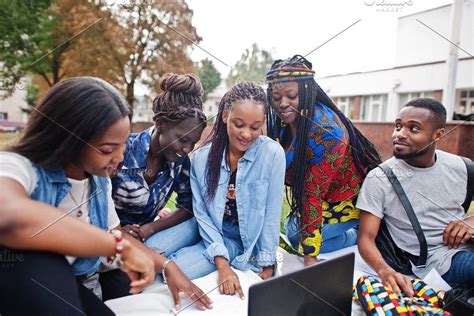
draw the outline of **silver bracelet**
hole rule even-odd
[[[166,272],[165,270],[167,266],[171,261],[172,263],[172,260],[171,259],[167,259],[164,263],[163,265],[162,272],[161,272],[164,284],[167,284],[167,278],[165,272]]]

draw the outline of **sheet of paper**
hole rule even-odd
[[[203,278],[195,280],[195,284],[199,286],[205,292],[211,291],[208,295],[213,302],[213,309],[206,311],[205,316],[218,315],[247,315],[248,301],[248,290],[251,285],[260,282],[261,280],[258,275],[250,271],[245,271],[245,272],[234,269],[238,276],[245,296],[246,297],[242,300],[237,294],[233,296],[225,295],[221,295],[217,287],[218,283],[217,271]],[[203,315],[202,311],[198,309],[193,305],[192,305],[178,313],[178,315]],[[182,307],[183,307],[189,304],[190,300],[186,298],[183,301]]]
[[[440,290],[447,291],[451,289],[451,288],[448,283],[446,283],[439,273],[434,269],[432,269],[424,278],[425,283],[432,287],[434,289],[438,291]]]
[[[245,296],[245,300],[241,300],[238,295],[231,296],[225,295],[221,295],[217,287],[217,271],[206,276],[192,281],[197,285],[212,299],[214,308],[204,312],[190,304],[191,300],[181,294],[181,308],[177,313],[173,309],[174,303],[170,294],[165,286],[158,284],[154,285],[144,293],[107,301],[106,304],[118,315],[128,316],[129,315],[145,316],[152,315],[202,315],[210,316],[217,315],[247,315],[248,301],[248,290],[251,285],[261,281],[257,274],[250,271],[240,271],[234,269],[238,276]]]

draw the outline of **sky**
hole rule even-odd
[[[239,60],[243,52],[254,43],[271,52],[274,59],[284,59],[295,54],[308,55],[318,78],[331,75],[388,68],[393,67],[395,62],[395,49],[398,17],[453,3],[448,0],[295,0],[186,0],[193,13],[193,24],[202,40],[198,45],[213,56],[196,47],[191,51],[191,57],[195,62],[207,57],[212,60],[224,79],[234,64]]]

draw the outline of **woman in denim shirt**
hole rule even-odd
[[[237,275],[230,267],[257,272],[264,280],[273,274],[278,245],[284,183],[285,161],[284,151],[279,144],[262,134],[267,108],[266,94],[261,87],[251,82],[240,82],[225,94],[220,103],[216,122],[206,145],[195,152],[191,162],[191,185],[193,193],[193,209],[203,241],[193,246],[182,249],[171,256],[186,275],[192,279],[203,276],[217,269],[221,293],[233,295],[237,292],[243,296]]]

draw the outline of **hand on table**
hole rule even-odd
[[[264,281],[265,280],[269,278],[273,275],[274,270],[274,266],[269,266],[267,267],[263,267],[263,268],[262,272],[259,273],[260,279],[261,277]]]
[[[199,309],[203,310],[212,308],[212,301],[202,290],[189,280],[186,276],[172,260],[166,267],[166,271],[167,283],[169,289],[172,294],[175,305],[175,309],[178,310],[180,309],[180,300],[179,293],[184,292],[193,302]]]
[[[241,299],[244,299],[244,295],[240,283],[239,279],[236,273],[228,266],[218,270],[218,275],[219,289],[221,294],[232,295],[238,293]]]

